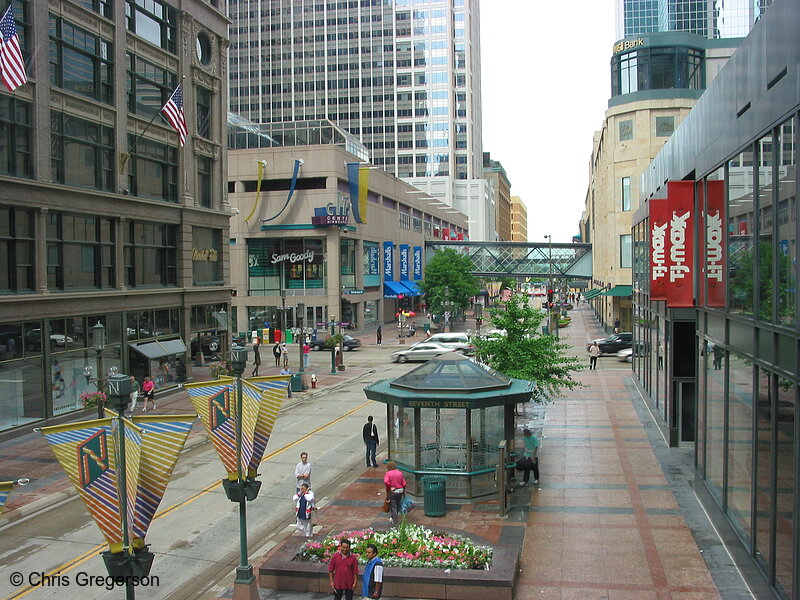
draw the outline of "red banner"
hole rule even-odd
[[[668,210],[670,214],[668,248],[668,268],[667,305],[673,307],[694,307],[693,269],[694,253],[694,181],[672,181],[668,184]]]
[[[706,305],[710,307],[725,307],[725,268],[724,263],[725,255],[724,234],[725,212],[724,181],[706,181],[705,239],[704,237],[705,248]]]
[[[649,213],[650,246],[650,296],[651,300],[665,300],[670,307],[694,307],[693,264],[694,254],[693,239],[694,181],[676,181],[668,183],[668,199],[651,199]]]
[[[668,230],[669,224],[668,201],[664,199],[650,199],[649,204],[649,228],[650,250],[650,300],[666,300],[666,288],[668,271],[667,260]]]

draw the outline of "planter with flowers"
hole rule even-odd
[[[221,361],[213,363],[209,366],[209,373],[212,378],[217,378],[225,376],[230,377],[234,377],[235,375],[232,364],[227,361]]]
[[[90,392],[84,392],[79,395],[84,408],[89,409],[102,407],[106,404],[107,398],[106,394],[101,391],[94,391]]]
[[[259,568],[259,585],[267,589],[330,593],[327,565],[342,539],[350,539],[352,550],[363,566],[366,544],[374,543],[385,567],[383,595],[402,598],[424,598],[458,600],[472,600],[476,598],[491,598],[495,600],[512,600],[516,574],[518,570],[519,549],[507,546],[482,544],[461,533],[432,529],[405,522],[399,526],[388,530],[367,529],[334,533],[321,540],[300,540],[290,537],[272,551]]]

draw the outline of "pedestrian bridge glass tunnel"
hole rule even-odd
[[[515,242],[432,242],[428,241],[425,245],[426,251],[426,262],[432,258],[435,252],[447,248],[470,257],[474,266],[473,274],[481,277],[500,276],[590,280],[592,276],[592,245],[587,243],[537,243]]]
[[[446,496],[455,499],[470,499],[497,493],[495,474],[498,466],[500,441],[507,440],[507,447],[514,438],[514,404],[530,401],[534,388],[532,382],[511,378],[477,363],[458,353],[452,352],[437,357],[394,380],[381,380],[365,388],[366,397],[387,405],[388,441],[388,459],[396,462],[406,479],[408,493],[419,497],[423,493],[422,477],[429,475],[446,476]]]

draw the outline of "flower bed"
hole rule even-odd
[[[353,553],[359,556],[364,556],[367,544],[372,543],[378,547],[378,554],[386,566],[452,569],[489,569],[492,561],[492,548],[475,544],[472,540],[459,535],[437,532],[422,526],[404,522],[399,526],[383,532],[370,529],[343,532],[328,537],[321,541],[310,541],[305,543],[293,560],[327,563],[338,548],[339,542],[343,539],[350,539]]]

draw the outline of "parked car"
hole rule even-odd
[[[232,345],[235,345],[244,346],[247,344],[248,340],[246,335],[239,335],[238,333],[232,335]]]
[[[32,351],[36,351],[41,350],[41,331],[38,327],[27,331],[26,334],[25,345],[27,350]],[[74,344],[73,338],[64,334],[51,334],[49,342],[51,349],[64,348]]]
[[[344,351],[350,351],[354,349],[360,348],[361,344],[360,340],[349,335],[344,334],[343,347]],[[309,344],[314,351],[318,351],[326,349],[325,339],[318,339],[310,342]]]
[[[469,337],[466,333],[454,332],[456,333],[437,333],[432,335],[425,340],[427,342],[432,342],[441,344],[451,348],[463,354],[472,355],[475,351],[475,346],[470,342]]]
[[[620,350],[631,347],[633,339],[631,331],[613,334],[605,338],[600,338],[592,341],[598,343],[602,355],[603,354],[617,353]],[[587,346],[587,352],[592,343],[591,341]]]
[[[639,356],[643,354],[644,342],[638,339],[630,348],[625,348],[617,352],[616,355],[619,360],[631,363],[634,356]]]
[[[201,349],[204,356],[212,356],[221,350],[221,339],[219,335],[213,334],[205,334],[198,337],[192,338],[190,344],[192,356],[195,356],[201,352]]]
[[[413,345],[405,349],[394,352],[390,355],[391,361],[403,363],[411,361],[425,361],[448,352],[453,352],[457,351],[453,348],[437,342],[423,341]]]

